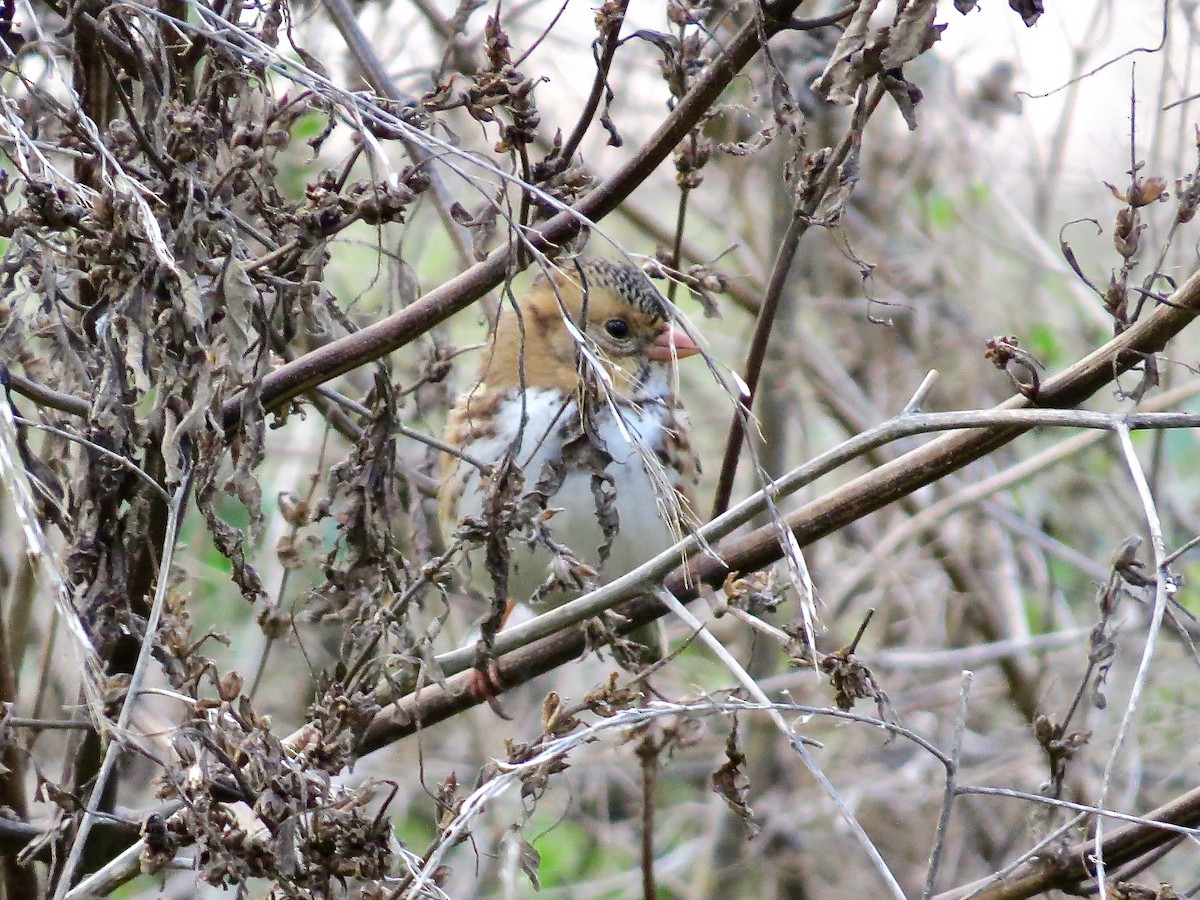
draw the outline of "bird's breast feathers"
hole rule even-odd
[[[695,475],[681,410],[671,398],[652,398],[641,402],[600,402],[585,422],[576,397],[553,389],[531,389],[491,395],[484,391],[463,395],[452,416],[447,438],[474,459],[496,466],[509,454],[524,476],[523,494],[529,494],[545,478],[559,486],[546,499],[546,508],[559,510],[545,522],[553,541],[569,548],[578,559],[597,567],[599,547],[606,542],[601,515],[616,510],[617,532],[601,574],[605,581],[642,563],[674,542],[682,533],[690,516],[687,500]],[[450,528],[464,517],[480,517],[486,490],[477,468],[458,460],[450,472],[442,518]],[[517,600],[527,599],[546,578],[550,551],[513,541],[510,565],[510,594]],[[593,489],[601,467],[593,453],[586,464],[571,450],[581,440],[604,450],[610,458],[601,471],[611,481],[612,501],[598,501]]]

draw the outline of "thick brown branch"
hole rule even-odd
[[[1039,863],[1034,869],[985,887],[986,879],[937,895],[933,900],[958,900],[969,895],[975,900],[1022,900],[1040,895],[1050,890],[1068,890],[1086,885],[1093,880],[1095,841],[1085,840],[1074,845],[1061,855],[1057,864]],[[1114,831],[1101,841],[1106,868],[1114,869],[1179,838],[1179,833],[1144,824],[1129,824]],[[1145,815],[1145,819],[1183,827],[1195,827],[1200,824],[1200,788],[1196,788]]]
[[[560,244],[580,232],[585,220],[595,222],[611,212],[649,176],[706,113],[737,74],[761,48],[763,41],[783,29],[802,0],[781,0],[763,5],[760,19],[747,24],[710,65],[647,143],[621,169],[581,200],[574,210],[560,213],[525,235],[528,240],[543,247]],[[506,247],[397,313],[282,366],[265,379],[262,392],[263,405],[271,410],[317,385],[378,358],[406,344],[455,313],[468,307],[499,283],[514,265],[513,251]],[[225,405],[225,426],[232,426],[240,415],[241,399],[236,396]]]
[[[990,453],[1029,430],[1021,425],[951,432],[868,473],[789,514],[784,520],[802,548]],[[1000,410],[1032,407],[1067,408],[1077,405],[1150,354],[1158,352],[1200,313],[1200,275],[1198,271],[1164,304],[1151,315],[1044,384],[1035,404],[1020,394],[999,405]],[[470,672],[448,679],[445,688],[433,686],[405,698],[380,713],[364,737],[363,753],[370,751],[444,719],[478,702],[470,690]],[[776,528],[769,524],[737,540],[725,541],[717,547],[720,561],[709,555],[697,557],[686,572],[680,569],[666,580],[665,587],[685,603],[697,597],[697,584],[720,585],[730,572],[748,573],[771,565],[782,557]],[[583,632],[577,628],[550,637],[498,660],[499,677],[506,686],[520,684],[578,657],[585,649]],[[661,603],[647,596],[617,608],[628,620],[628,631],[648,623],[664,613]]]

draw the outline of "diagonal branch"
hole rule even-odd
[[[883,465],[787,515],[784,521],[802,548],[1006,445],[1034,426],[1030,424],[1008,424],[952,432]],[[1157,310],[1065,371],[1043,383],[1037,398],[1039,407],[1068,408],[1077,405],[1149,355],[1159,351],[1200,313],[1200,272],[1196,272]],[[781,558],[779,535],[775,525],[767,525],[739,539],[720,543],[716,554],[700,556],[668,577],[664,586],[685,603],[696,597],[699,584],[720,585],[730,572],[746,573],[764,568]],[[469,691],[470,672],[404,698],[380,713],[365,735],[363,753],[409,735],[420,727],[441,721],[478,702]],[[578,657],[586,649],[582,629],[569,629],[498,660],[500,680],[507,685],[517,685]],[[633,630],[663,615],[663,607],[655,597],[644,597],[617,608],[628,621],[619,630]],[[1018,394],[996,407],[996,411],[1034,408],[1033,402]]]
[[[801,0],[777,0],[762,5],[759,16],[747,23],[706,68],[693,87],[641,149],[627,163],[580,201],[574,209],[559,213],[525,235],[536,246],[546,247],[561,244],[614,210],[667,158],[677,144],[693,129],[743,67],[755,56],[767,39],[784,29]],[[262,405],[272,410],[315,386],[376,359],[408,343],[448,317],[464,309],[495,287],[516,264],[515,249],[504,247],[400,311],[361,330],[330,343],[276,369],[262,382]],[[241,415],[242,398],[238,395],[224,405],[225,427],[232,427]]]
[[[990,877],[935,896],[934,900],[964,900],[969,896],[974,900],[1024,900],[1054,889],[1066,890],[1093,881],[1095,842],[1086,838],[1057,856],[1057,862],[1048,865],[1041,857],[1026,872],[989,885]],[[1132,823],[1107,834],[1102,843],[1103,856],[1108,865],[1115,867],[1135,859],[1178,837],[1178,832],[1142,823]],[[1193,828],[1200,825],[1200,788],[1196,788],[1145,815],[1143,819],[1183,828]]]
[[[787,516],[787,522],[802,547],[985,456],[1029,430],[1029,426],[1019,426],[963,431],[946,435],[881,466]],[[1200,272],[1194,273],[1171,298],[1151,315],[1042,385],[1036,403],[1019,394],[1010,398],[995,409],[1069,408],[1077,405],[1151,354],[1161,351],[1167,342],[1200,315]],[[722,552],[734,571],[753,571],[778,560],[780,551],[769,540],[771,529],[760,529]],[[706,583],[718,583],[725,575],[707,559],[698,565],[696,573]],[[681,573],[672,582],[672,589],[685,583]]]

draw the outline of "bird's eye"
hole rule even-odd
[[[605,331],[613,338],[617,340],[623,340],[629,337],[630,331],[630,325],[626,320],[617,318],[606,321],[604,325]]]

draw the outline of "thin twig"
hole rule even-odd
[[[902,410],[902,414],[908,414],[922,411],[923,405],[938,381],[940,373],[935,369],[930,369],[908,402]]]
[[[962,648],[948,649],[909,647],[898,649],[877,650],[863,655],[869,666],[911,672],[955,668],[984,666],[1007,658],[1025,656],[1034,653],[1076,645],[1091,632],[1091,627],[1080,627],[1024,638],[1011,638]]]
[[[1103,807],[1117,760],[1133,721],[1149,672],[1169,597],[1175,593],[1177,586],[1165,563],[1166,551],[1160,518],[1143,470],[1132,443],[1129,429],[1123,422],[1115,428],[1121,450],[1142,506],[1150,536],[1155,565],[1155,597],[1149,625],[1141,658],[1102,777],[1097,804]],[[1102,820],[1097,820],[1094,838],[1096,882],[1102,887],[1105,883],[1105,869]]]
[[[747,625],[753,629],[769,637],[781,646],[786,646],[792,639],[787,633],[745,610],[722,603],[714,602],[716,598],[710,597],[710,607],[715,617],[729,616]]]
[[[1153,814],[1142,816],[1126,813],[1096,805],[1077,803],[1048,796],[1005,788],[998,788],[983,786],[961,786],[957,789],[958,795],[994,796],[1031,802],[1053,807],[1088,813],[1095,816],[1113,819],[1176,834],[1200,837],[1200,828],[1185,826],[1155,818]],[[1088,841],[1094,846],[1095,841]]]
[[[852,16],[859,7],[859,3],[851,3],[827,15],[805,19],[794,18],[789,21],[788,30],[810,31],[836,24]]]
[[[928,863],[925,885],[922,895],[922,900],[929,900],[932,896],[935,885],[947,834],[953,803],[957,793],[957,777],[966,727],[967,699],[973,677],[971,671],[963,671],[961,678],[959,700],[950,762],[946,767],[946,779],[944,789],[942,806]]]
[[[23,426],[40,430],[79,444],[117,463],[137,477],[168,504],[172,496],[158,482],[131,460],[80,436],[53,426],[29,420],[19,416],[14,416],[14,421]]]
[[[618,0],[613,9],[607,28],[598,40],[603,48],[597,61],[597,69],[593,82],[592,88],[583,110],[573,130],[563,146],[562,155],[563,160],[569,163],[582,141],[594,118],[607,83],[608,74],[620,43],[618,39],[620,30],[623,24],[629,0]]]
[[[76,720],[55,720],[10,716],[0,720],[3,725],[14,727],[34,729],[39,731],[46,730],[92,730],[96,727],[93,723]]]
[[[640,861],[643,900],[656,900],[657,894],[655,876],[654,828],[656,810],[655,791],[657,783],[659,749],[655,743],[652,730],[647,730],[640,741],[636,752],[641,764],[641,784]]]
[[[1185,554],[1200,544],[1200,535],[1197,535],[1186,542],[1166,557],[1163,561],[1164,565],[1168,566]]]

